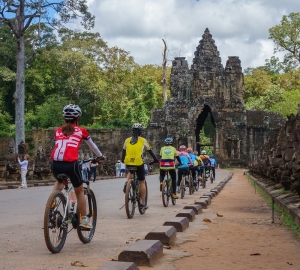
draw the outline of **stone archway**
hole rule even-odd
[[[210,115],[210,124],[214,126],[214,128],[216,128],[216,124],[210,107],[209,105],[205,104],[201,111],[196,120],[196,127],[195,131],[196,145],[195,150],[197,150],[199,154],[201,149],[200,149],[202,145],[199,136],[200,132],[204,127],[205,122]],[[215,138],[211,136],[213,134],[209,134],[210,136],[211,142],[213,147],[215,144]]]

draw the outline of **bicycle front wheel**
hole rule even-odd
[[[164,181],[162,183],[162,200],[164,207],[168,207],[169,201],[169,191],[168,182],[165,178]]]
[[[93,191],[88,192],[87,188],[84,188],[84,194],[86,201],[86,210],[87,216],[90,220],[92,224],[93,228],[91,229],[79,228],[81,227],[77,226],[77,233],[79,238],[82,243],[89,243],[92,239],[94,235],[96,227],[97,221],[97,205],[95,196]],[[81,220],[81,216],[79,212],[79,210],[77,207],[77,213],[79,217],[79,221]]]
[[[134,216],[136,201],[135,195],[135,191],[133,188],[132,183],[133,185],[133,180],[129,180],[127,183],[125,197],[125,204],[126,214],[129,219],[133,217]]]
[[[145,179],[146,196],[145,197],[145,206],[147,206],[148,194],[148,192],[147,183]],[[140,202],[141,202],[139,198],[138,202],[139,206],[138,208],[141,215],[142,215],[144,214],[146,210],[145,209],[140,207]]]
[[[65,243],[67,235],[68,229],[68,223],[63,222],[63,218],[66,206],[66,199],[63,193],[59,191],[55,191],[50,194],[47,202],[44,215],[44,234],[46,245],[50,252],[55,253],[59,253],[62,249]]]

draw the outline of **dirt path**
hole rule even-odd
[[[154,267],[154,269],[186,269],[190,270],[209,269],[237,269],[241,270],[256,269],[300,269],[300,243],[290,231],[281,225],[277,218],[273,225],[271,217],[272,215],[271,209],[260,195],[254,193],[254,189],[243,174],[241,170],[234,170],[234,175],[217,197],[213,198],[211,205],[196,217],[195,221],[190,223],[190,227],[185,232],[177,234],[176,244],[169,250],[164,250],[165,256]],[[209,218],[211,222],[204,222],[202,218]],[[179,258],[174,261],[174,256]]]

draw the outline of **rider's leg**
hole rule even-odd
[[[160,174],[159,178],[160,182],[160,191],[162,191],[162,183],[164,179],[165,175],[165,172],[167,171],[160,169]]]
[[[196,171],[195,167],[191,169],[193,180],[194,182],[196,179]]]
[[[83,185],[80,185],[80,186],[76,188],[75,186],[74,188],[77,199],[77,204],[80,212],[82,216],[86,216],[86,200],[84,194]]]
[[[139,181],[140,187],[140,192],[141,202],[144,206],[145,205],[146,191],[146,189],[145,180],[141,180]]]
[[[178,193],[176,191],[176,171],[173,169],[174,170],[170,170],[169,173],[171,177],[172,181],[172,193],[174,194]]]

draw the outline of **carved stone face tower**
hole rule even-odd
[[[249,159],[263,144],[267,139],[271,131],[284,122],[282,117],[271,113],[259,112],[246,112],[243,99],[244,91],[244,79],[240,60],[238,56],[229,56],[224,69],[221,61],[220,54],[210,32],[206,29],[194,54],[193,64],[189,67],[185,57],[177,57],[173,60],[170,81],[171,96],[164,108],[152,110],[151,119],[148,124],[147,133],[148,137],[157,152],[162,145],[164,137],[172,136],[175,142],[173,146],[177,147],[181,144],[185,144],[199,151],[199,133],[203,126],[206,118],[210,113],[210,119],[216,130],[216,135],[213,139],[214,155],[219,163],[225,166],[246,166]],[[269,121],[267,126],[263,120],[266,115]]]

